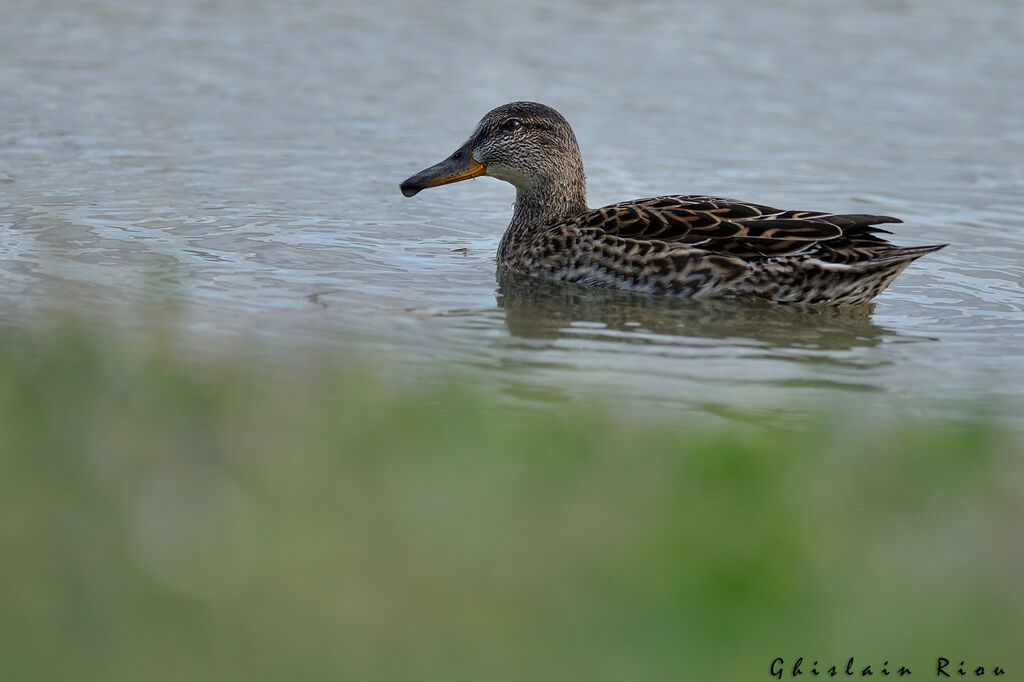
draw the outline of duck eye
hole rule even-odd
[[[506,121],[501,126],[502,130],[509,131],[513,131],[517,129],[522,127],[522,122],[518,119],[513,118]]]

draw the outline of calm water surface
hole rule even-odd
[[[252,337],[276,354],[363,346],[398,373],[417,376],[451,363],[518,403],[538,404],[606,396],[628,411],[725,417],[796,412],[810,405],[856,402],[868,410],[940,413],[962,397],[987,395],[1010,420],[1024,415],[1024,16],[1017,0],[853,1],[840,5],[809,0],[686,2],[491,2],[184,0],[172,3],[117,0],[6,0],[0,35],[0,310],[8,326],[69,306],[125,324],[171,307],[200,343]],[[587,166],[591,205],[668,193],[710,193],[791,208],[882,213],[903,217],[894,240],[907,245],[949,242],[953,246],[912,266],[868,311],[814,311],[659,300],[495,279],[494,251],[511,212],[512,187],[486,178],[402,198],[399,181],[456,149],[486,110],[514,99],[535,99],[559,108],[575,127]]]

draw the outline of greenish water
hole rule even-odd
[[[1024,669],[1018,634],[1024,629],[1024,545],[1016,541],[1023,502],[1022,438],[969,407],[958,420],[868,418],[854,410],[817,414],[783,426],[757,418],[733,427],[625,419],[608,403],[516,409],[478,384],[449,376],[414,382],[376,378],[360,358],[330,356],[315,364],[261,363],[242,349],[220,358],[183,359],[161,333],[130,343],[65,326],[0,340],[0,584],[0,654],[6,679],[199,680],[477,680],[766,679],[775,657],[838,666],[909,667],[916,678],[932,678],[937,657],[1007,670],[1011,680]]]

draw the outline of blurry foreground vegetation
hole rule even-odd
[[[855,656],[857,669],[908,666],[916,679],[934,679],[936,657],[1008,670],[1004,679],[1024,679],[1024,542],[1024,468],[1021,438],[976,416],[953,423],[895,420],[880,424],[834,414],[793,427],[712,428],[691,424],[623,423],[612,407],[568,406],[546,413],[506,409],[480,388],[442,381],[399,387],[343,359],[268,368],[250,358],[187,360],[158,341],[132,346],[72,327],[8,335],[0,341],[0,671],[4,680],[767,680],[771,659],[804,657],[824,668]]]

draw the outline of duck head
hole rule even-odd
[[[485,175],[511,183],[520,191],[534,192],[542,188],[571,192],[582,191],[584,179],[582,162],[576,138],[567,121],[553,108],[534,102],[514,102],[496,108],[486,114],[465,143],[448,158],[412,176],[401,183],[400,190],[408,198],[425,189]]]

